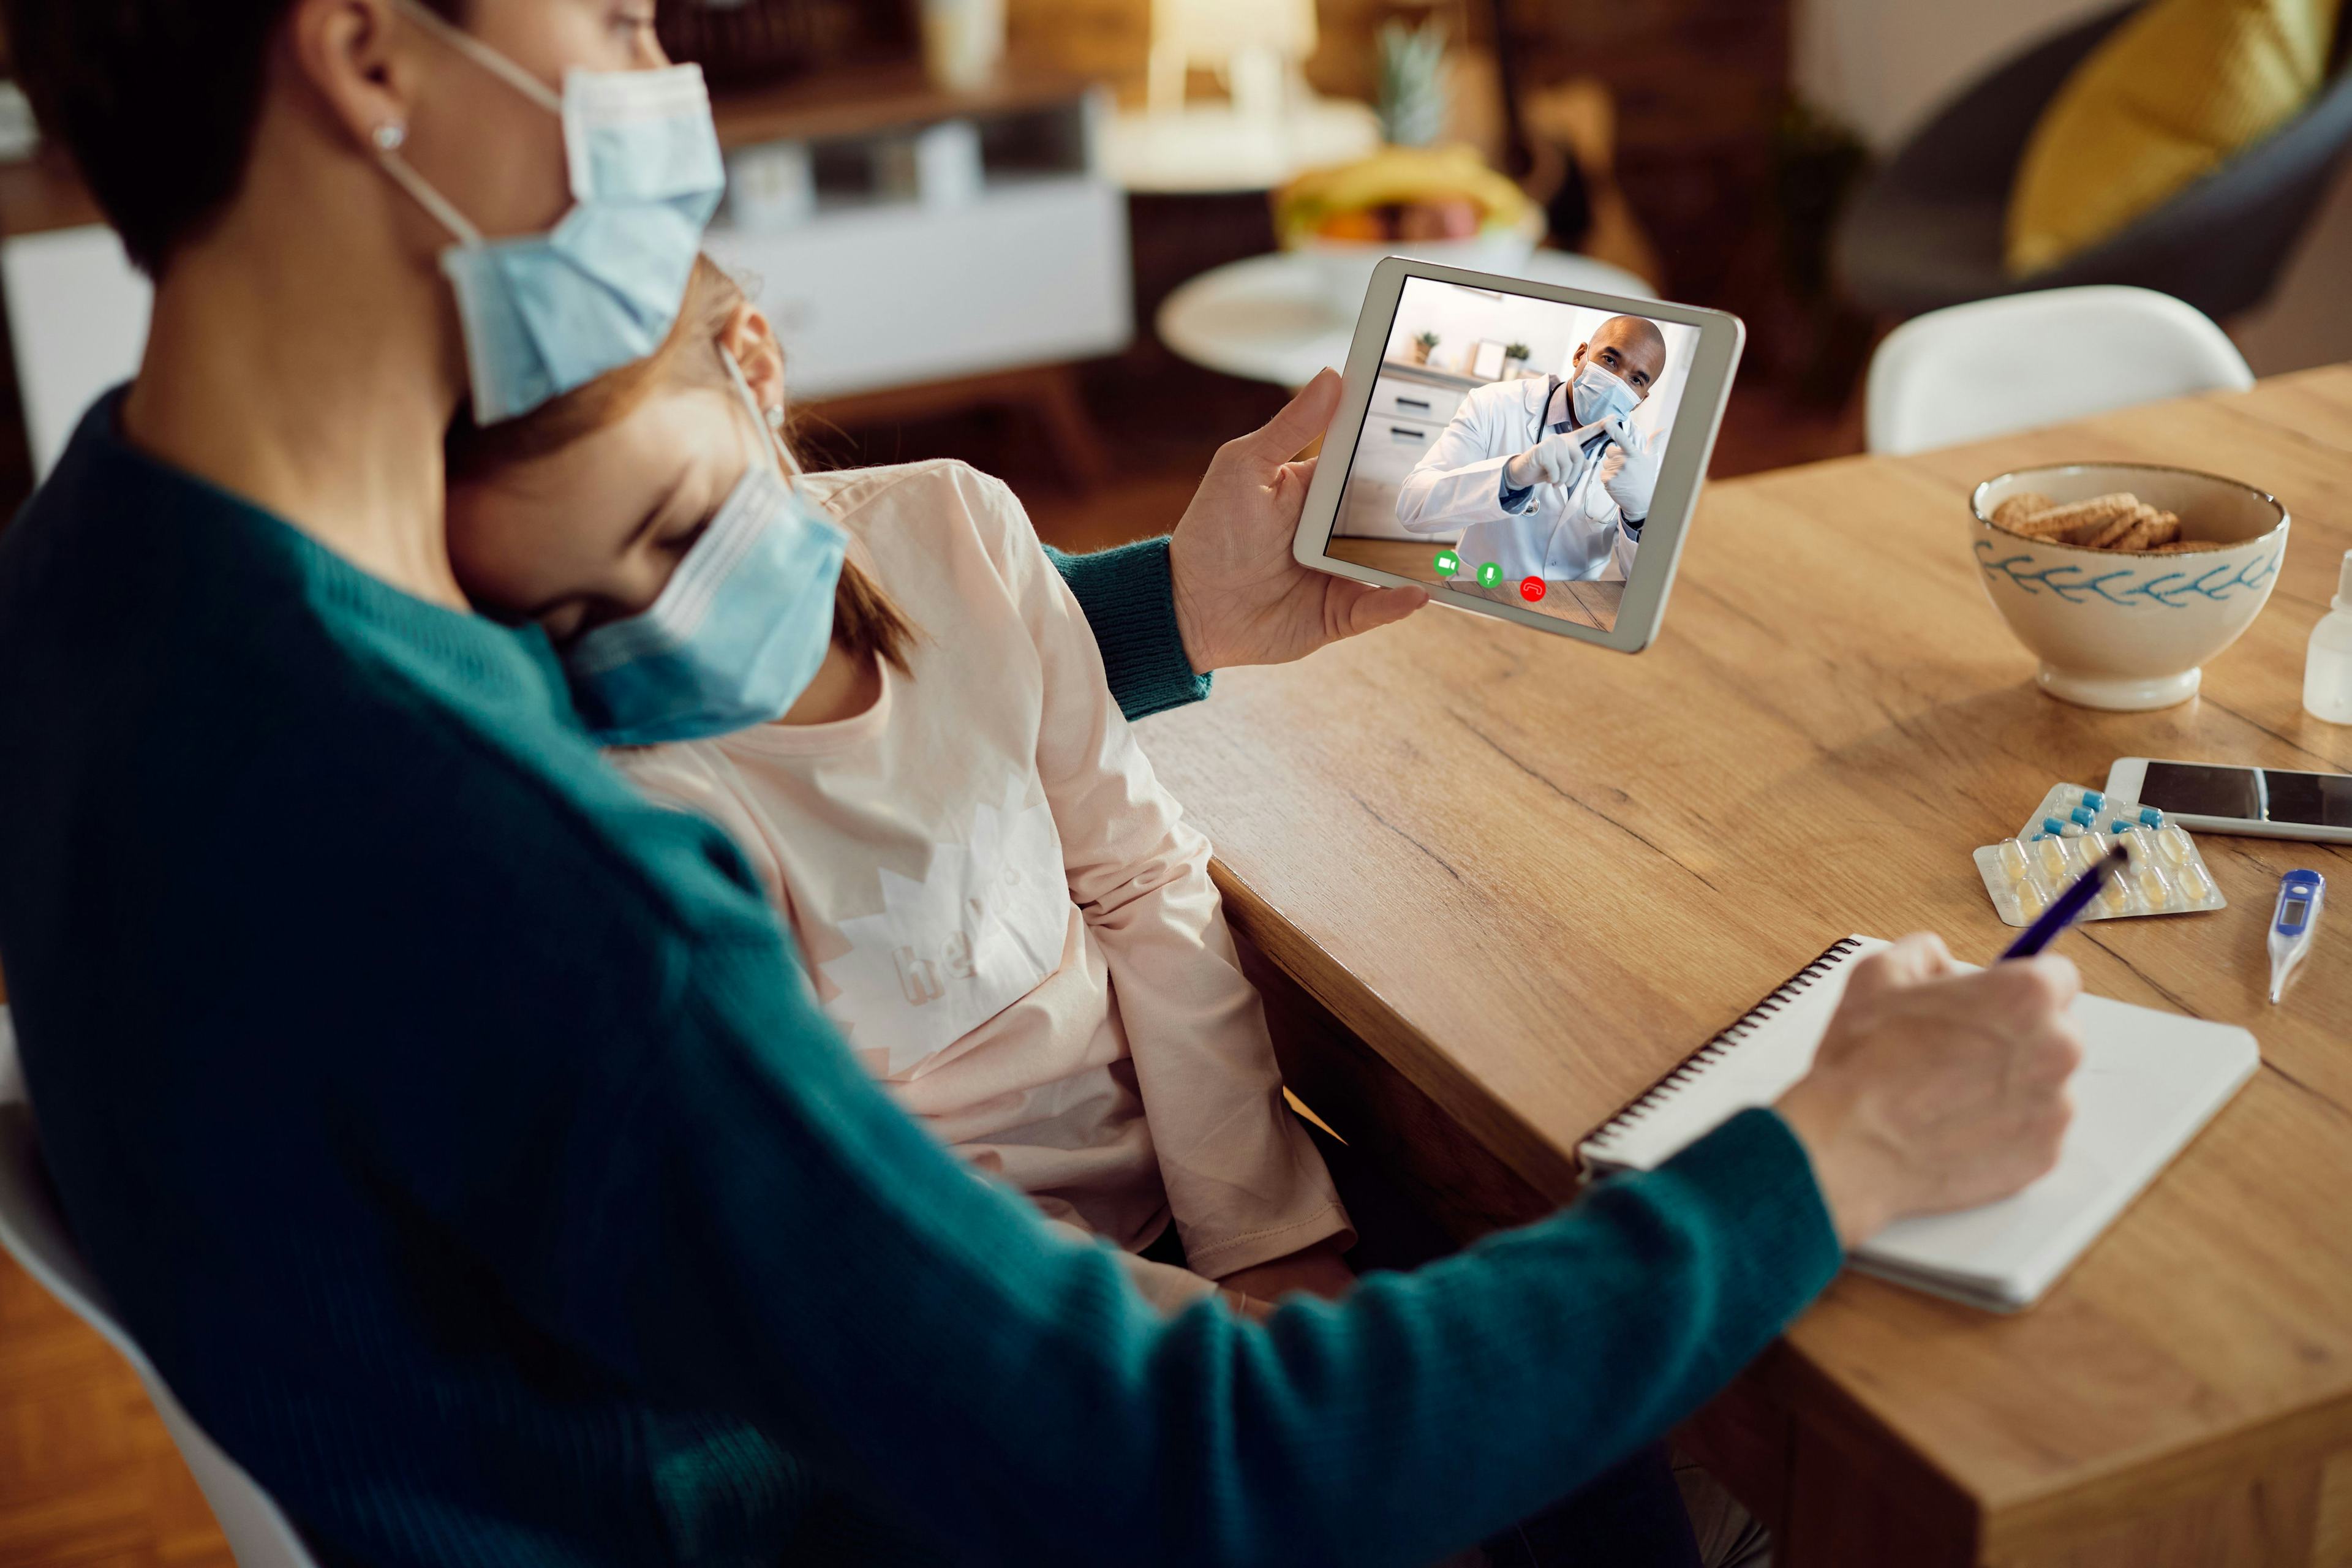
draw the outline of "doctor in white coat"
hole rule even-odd
[[[1403,528],[1421,534],[1465,530],[1456,549],[1467,568],[1494,561],[1507,584],[1533,576],[1552,582],[1628,578],[1657,479],[1664,438],[1646,439],[1625,422],[1664,374],[1667,356],[1664,334],[1647,319],[1622,315],[1604,321],[1573,354],[1569,375],[1491,384],[1469,393],[1448,426],[1400,487],[1397,516]]]

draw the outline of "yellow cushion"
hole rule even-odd
[[[2012,276],[2038,271],[2110,237],[2294,117],[2322,84],[2341,0],[2155,0],[2112,33],[2074,71],[2045,110],[2028,142],[2012,192],[2007,219],[2006,262]]]

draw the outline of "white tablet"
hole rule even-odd
[[[1373,584],[1425,585],[1440,602],[1632,653],[1648,646],[1659,624],[1745,339],[1743,323],[1725,312],[1607,295],[1391,257],[1374,273],[1346,365],[1345,391],[1294,541],[1295,557],[1313,568]]]

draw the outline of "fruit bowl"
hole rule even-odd
[[[1292,246],[1293,252],[1315,259],[1326,295],[1350,312],[1362,301],[1379,261],[1391,255],[1486,272],[1515,276],[1524,268],[1542,235],[1539,220],[1532,228],[1490,228],[1467,238],[1401,239],[1369,241],[1336,240],[1318,236],[1304,237]]]
[[[1390,255],[1506,274],[1522,268],[1547,229],[1544,215],[1517,185],[1494,170],[1468,145],[1439,148],[1388,147],[1368,158],[1304,173],[1271,195],[1276,232],[1284,249],[1315,258],[1332,302],[1350,310],[1360,300],[1381,259]]]

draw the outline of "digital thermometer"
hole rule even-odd
[[[2325,896],[2325,879],[2308,868],[2287,872],[2282,879],[2277,904],[2267,943],[2272,963],[2271,1003],[2278,1004],[2290,980],[2310,951]]]

